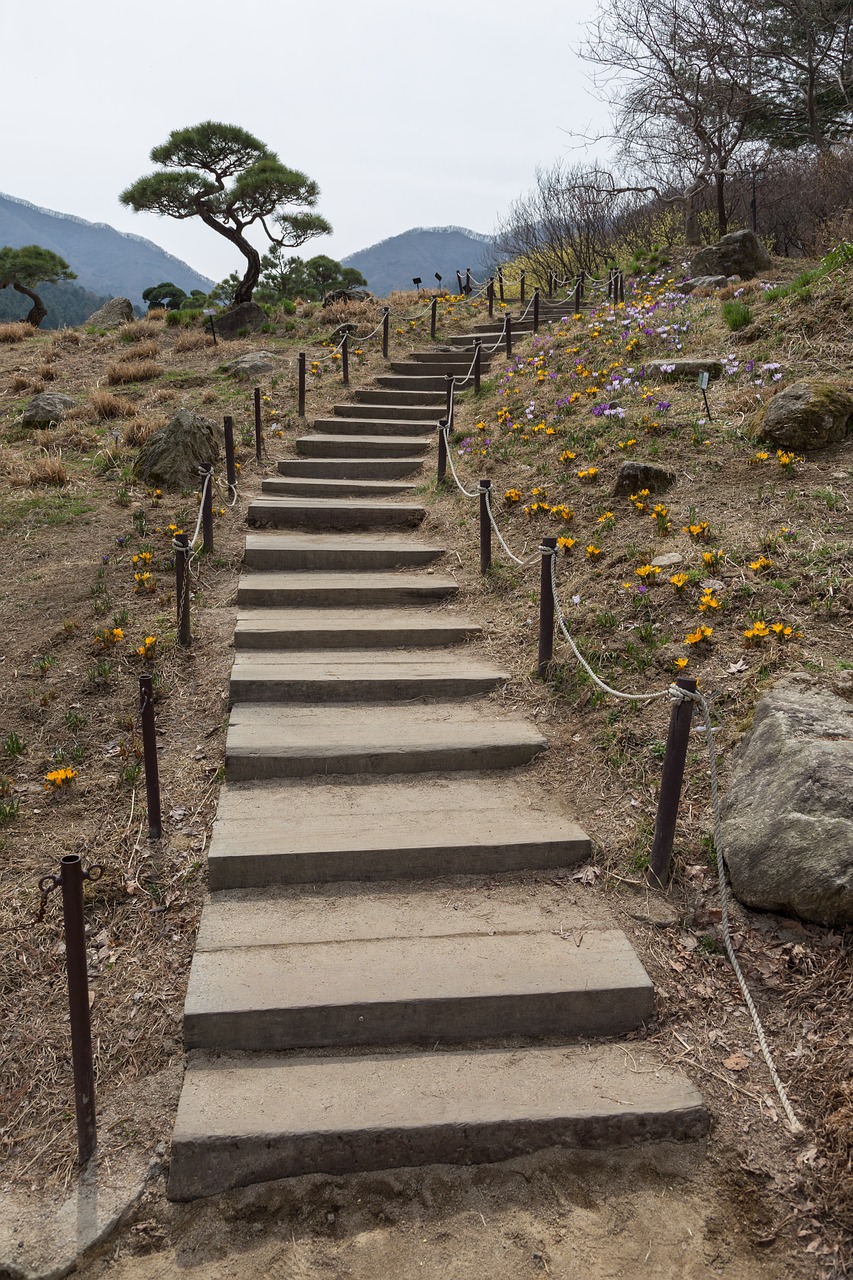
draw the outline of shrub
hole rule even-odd
[[[152,360],[146,359],[144,360],[129,360],[110,365],[107,372],[107,380],[110,385],[122,384],[145,381],[159,377],[163,369]]]
[[[173,349],[175,353],[187,352],[213,345],[213,340],[210,334],[198,332],[183,334],[176,339]]]
[[[35,331],[32,326],[24,322],[9,322],[7,323],[0,323],[0,342],[7,343],[13,343],[25,340],[28,337],[32,337]]]
[[[155,359],[160,353],[160,349],[157,341],[137,341],[133,350],[120,357],[121,360],[127,362],[137,360]]]
[[[731,299],[722,303],[722,313],[725,324],[732,331],[737,331],[752,323],[753,317],[749,306],[738,299]]]
[[[124,445],[135,448],[141,447],[154,431],[158,429],[161,424],[147,419],[137,418],[127,424],[124,429],[122,437]]]
[[[48,455],[36,462],[30,469],[28,478],[30,486],[64,486],[68,480],[68,474],[61,457],[61,452],[53,455]]]
[[[15,374],[10,381],[10,386],[13,391],[18,392],[26,391],[31,386],[30,378],[24,374]]]
[[[137,410],[134,404],[125,397],[120,397],[106,391],[98,390],[91,394],[89,402],[92,416],[101,421],[135,416]]]
[[[157,337],[158,326],[150,321],[150,315],[147,320],[129,323],[121,329],[118,336],[120,341],[127,344],[135,344],[144,342]]]

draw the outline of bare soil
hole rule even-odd
[[[77,1272],[94,1277],[224,1276],[529,1275],[847,1276],[853,1235],[850,936],[784,918],[734,908],[735,940],[806,1139],[790,1139],[719,939],[719,907],[708,847],[708,779],[702,741],[691,751],[669,896],[649,894],[642,885],[668,713],[613,709],[577,676],[561,649],[552,681],[535,680],[536,571],[477,574],[476,503],[425,487],[428,536],[442,538],[461,588],[459,607],[487,622],[483,648],[514,676],[498,700],[541,723],[553,745],[532,772],[594,837],[596,862],[577,877],[518,876],[504,882],[503,893],[603,897],[635,944],[658,992],[658,1018],[644,1034],[699,1084],[715,1117],[708,1149],[661,1146],[605,1154],[551,1151],[497,1166],[293,1180],[183,1206],[165,1201],[163,1163],[180,1081],[182,997],[205,886],[204,854],[221,777],[231,640],[246,500],[272,462],[253,462],[250,389],[221,372],[221,361],[251,347],[328,357],[330,329],[307,314],[294,333],[176,352],[176,330],[152,321],[162,374],[124,389],[137,415],[100,423],[86,407],[125,348],[120,335],[38,336],[0,349],[0,612],[5,637],[0,672],[0,772],[8,777],[0,836],[0,1075],[6,1084],[0,1133],[4,1184],[40,1203],[59,1202],[76,1182],[60,908],[53,894],[40,921],[37,881],[71,851],[106,869],[86,895],[102,1150],[154,1167],[132,1220]],[[577,548],[561,564],[561,593],[580,644],[618,686],[638,692],[668,682],[684,652],[722,714],[722,769],[764,683],[782,670],[807,670],[849,697],[849,442],[797,463],[793,477],[746,463],[755,447],[741,429],[755,395],[735,381],[717,394],[711,446],[695,444],[696,391],[667,387],[681,430],[641,437],[679,476],[667,499],[674,531],[656,539],[638,514],[615,507],[611,486],[631,424],[573,424],[536,452],[496,431],[496,412],[509,402],[496,383],[459,407],[457,447],[486,420],[496,443],[486,455],[456,454],[466,482],[488,474],[496,490],[550,486],[549,501],[571,503]],[[176,644],[169,525],[194,527],[196,498],[147,492],[130,475],[134,422],[158,422],[183,403],[242,427],[240,497],[233,510],[218,489],[215,554],[196,561],[193,646]],[[701,661],[679,639],[700,617],[663,585],[641,596],[622,587],[643,554],[677,548],[695,570],[702,550],[679,531],[694,519],[709,519],[724,557],[718,580],[727,606]],[[786,351],[786,375],[840,368],[849,335],[843,317],[830,335],[822,325],[805,315],[766,318],[751,347],[738,340],[740,360]],[[149,844],[139,763],[138,674],[155,672],[166,835]],[[288,451],[298,431],[290,363],[264,390],[264,429],[269,454]],[[80,414],[47,432],[23,432],[17,417],[36,386],[46,384],[79,398]],[[803,635],[754,650],[741,637],[758,603]],[[516,508],[500,515],[512,547],[530,550],[543,532],[564,532]],[[766,534],[795,526],[797,542],[776,537],[777,587],[747,567]],[[342,393],[332,360],[311,381],[309,414],[323,413]],[[581,554],[609,503],[618,514],[596,563]],[[697,354],[733,348],[707,307]],[[352,365],[353,384],[366,384],[383,364],[373,344]],[[136,591],[134,556],[150,548],[155,591]],[[34,484],[38,466],[61,450],[64,484]],[[418,343],[424,321],[393,326],[392,341],[400,352]],[[77,772],[72,783],[45,791],[46,774],[63,766]],[[586,487],[573,472],[591,464],[600,470],[599,488]],[[149,634],[158,638],[153,662],[135,652]],[[119,626],[123,638],[105,645],[94,634]],[[578,456],[570,469],[558,459],[567,446]]]

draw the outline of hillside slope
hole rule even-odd
[[[456,289],[456,270],[464,272],[469,267],[475,276],[483,275],[491,244],[490,238],[463,228],[449,226],[430,228],[414,228],[361,250],[343,259],[343,265],[358,269],[366,277],[370,289],[380,297],[396,290],[411,289],[413,277],[420,277],[427,288],[435,286],[435,273],[441,274],[445,286]]]
[[[188,292],[195,288],[208,292],[214,283],[147,239],[118,231],[104,223],[94,223],[69,215],[39,207],[0,192],[0,244],[16,248],[29,244],[37,244],[63,257],[77,274],[77,285],[103,296],[126,296],[137,305],[142,305],[142,291],[151,285],[168,279]]]

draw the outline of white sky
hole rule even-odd
[[[175,130],[210,118],[242,126],[277,152],[283,163],[305,172],[320,184],[319,211],[332,223],[334,235],[309,242],[298,251],[305,257],[321,252],[339,258],[414,226],[458,225],[489,234],[512,200],[532,186],[537,165],[548,165],[567,152],[569,131],[603,131],[608,115],[592,94],[584,64],[573,53],[594,6],[575,0],[418,0],[277,0],[147,0],[135,6],[104,0],[6,0],[3,24],[3,81],[7,118],[0,171],[0,190],[32,203],[145,236],[215,280],[242,266],[243,259],[226,241],[194,219],[183,222],[125,210],[116,199],[121,190],[152,167],[148,152]]]

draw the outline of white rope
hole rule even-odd
[[[551,555],[551,583],[555,609],[562,632],[578,661],[594,682],[604,691],[618,698],[635,701],[650,701],[668,697],[676,701],[692,700],[698,704],[702,712],[709,755],[709,766],[714,823],[714,837],[721,908],[721,923],[725,949],[750,1015],[763,1056],[792,1133],[799,1134],[803,1132],[802,1124],[797,1120],[775,1066],[760,1018],[735,953],[732,941],[728,913],[728,891],[725,875],[716,755],[710,705],[701,693],[688,691],[674,684],[665,690],[645,695],[627,694],[613,689],[600,679],[579,652],[566,626],[556,589],[556,551],[542,546],[541,553]]]
[[[227,505],[232,508],[236,505],[238,498],[238,487],[236,483],[228,482],[227,486],[229,495],[227,501]]]
[[[190,549],[194,549],[200,533],[202,523],[205,499],[206,494],[212,479],[213,473],[212,469],[205,472],[205,477],[201,492],[199,506],[197,522],[193,536],[189,543]]]
[[[486,498],[486,509],[492,527],[503,550],[515,564],[525,567],[533,563],[541,557],[539,548],[527,559],[521,559],[514,554],[507,544],[495,520],[491,506],[491,491],[490,487],[484,489],[481,485],[480,492],[485,492]]]
[[[471,491],[467,490],[461,482],[457,473],[453,460],[452,451],[449,444],[449,428],[447,424],[443,424],[440,428],[444,437],[446,455],[450,465],[451,472],[456,483],[461,492],[468,497],[477,497],[480,489]]]

